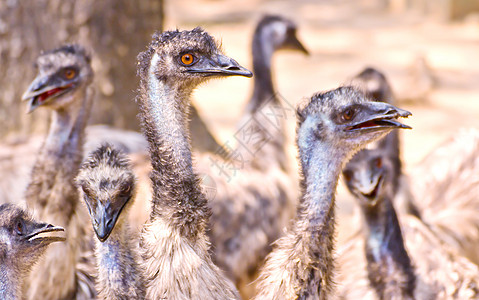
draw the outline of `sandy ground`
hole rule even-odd
[[[273,64],[277,91],[294,106],[316,92],[336,88],[367,66],[373,66],[383,71],[392,85],[400,107],[411,111],[414,115],[406,122],[415,129],[402,133],[402,151],[406,170],[411,170],[436,145],[463,127],[479,127],[479,59],[479,18],[474,15],[456,23],[442,23],[414,13],[392,13],[377,6],[376,1],[287,1],[182,0],[168,1],[166,12],[166,28],[188,29],[200,25],[223,42],[224,51],[246,67],[251,67],[251,39],[255,24],[263,13],[276,13],[291,18],[298,23],[300,38],[312,54],[308,57],[292,52],[285,52],[275,55]],[[232,139],[236,123],[251,92],[253,81],[245,78],[229,78],[222,81],[214,81],[196,91],[195,101],[202,115],[221,141]],[[340,240],[344,236],[345,228],[358,225],[348,223],[346,216],[352,212],[354,203],[341,184],[338,193]],[[296,156],[294,137],[295,120],[290,119],[288,133],[291,141],[289,151],[293,160]]]

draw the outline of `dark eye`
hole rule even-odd
[[[77,73],[73,68],[68,68],[64,70],[64,78],[70,80],[76,77]]]
[[[342,117],[344,121],[349,121],[354,117],[354,113],[355,113],[354,109],[350,108],[346,109],[342,114]]]
[[[15,226],[15,230],[18,235],[23,235],[24,233],[24,226],[23,222],[19,220],[20,221],[17,221]]]
[[[196,57],[193,55],[189,53],[188,53],[181,55],[181,63],[186,66],[192,65],[195,61],[196,63]]]
[[[376,158],[375,163],[376,168],[381,168],[382,166],[382,159],[383,158],[380,157]]]
[[[123,188],[121,191],[120,195],[125,197],[130,195],[131,187],[131,185],[128,185],[124,187]]]
[[[347,182],[351,181],[352,177],[352,172],[349,170],[345,170],[344,169],[343,174],[345,181],[347,181]]]

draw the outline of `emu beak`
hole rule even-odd
[[[38,107],[44,104],[49,100],[59,96],[65,93],[74,87],[74,83],[66,83],[66,84],[59,79],[49,75],[47,76],[40,76],[34,79],[22,97],[22,101],[29,101],[28,106],[27,113],[31,113],[33,111]]]
[[[120,215],[123,209],[126,205],[130,199],[129,197],[124,203],[117,207],[112,207],[108,201],[105,206],[102,202],[98,202],[95,212],[92,212],[92,216],[95,221],[93,224],[94,231],[98,238],[101,242],[105,242],[113,230]]]
[[[349,124],[346,128],[347,131],[378,131],[388,129],[400,128],[405,129],[413,129],[409,126],[401,123],[397,121],[397,118],[401,117],[405,118],[412,115],[409,111],[403,110],[389,104],[382,102],[368,102],[364,104],[363,112],[358,117],[359,120],[352,124]]]
[[[93,227],[98,239],[102,242],[106,241],[111,233],[117,220],[118,214],[114,213],[111,207],[106,207],[101,203],[99,202],[94,213],[94,218],[96,222],[93,222]]]
[[[63,232],[64,228],[45,223],[36,223],[33,231],[25,237],[29,242],[43,243],[48,244],[55,242],[64,241],[67,239],[62,236],[51,235],[52,232]]]
[[[299,40],[296,35],[296,32],[292,32],[291,34],[288,34],[282,48],[286,49],[297,50],[305,54],[306,55],[310,55],[310,53],[309,52]]]
[[[358,186],[358,191],[365,197],[371,199],[376,198],[379,188],[382,183],[383,179],[383,175],[378,175],[373,182],[370,181],[366,182],[363,180],[362,184],[359,188]]]
[[[211,76],[215,75],[232,76],[239,76],[252,77],[253,73],[247,69],[238,64],[235,60],[222,54],[218,54],[202,62],[197,63],[196,65],[189,69],[185,72],[192,73],[200,73]]]

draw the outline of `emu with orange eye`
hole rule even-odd
[[[374,162],[375,163],[375,167],[377,168],[381,168],[382,166],[382,159],[381,157],[377,157]]]
[[[181,64],[183,64],[185,66],[190,66],[197,62],[197,58],[192,54],[190,53],[186,53],[181,55],[180,60]]]
[[[77,71],[75,69],[71,68],[67,68],[63,71],[63,75],[65,79],[70,80],[76,77],[77,73]]]
[[[349,121],[353,119],[351,118],[353,118],[355,114],[355,110],[352,108],[347,108],[344,112],[343,110],[342,117],[343,121]]]
[[[17,221],[15,228],[16,233],[19,235],[23,235],[24,231],[24,226],[22,222],[22,221],[18,220],[20,221]]]

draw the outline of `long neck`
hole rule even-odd
[[[193,171],[189,138],[187,127],[187,111],[193,87],[185,86],[180,82],[156,75],[155,68],[159,60],[158,54],[154,53],[147,74],[143,74],[140,87],[141,91],[139,99],[140,113],[144,132],[148,140],[153,170],[150,176],[153,184],[153,192],[151,220],[161,217],[168,222],[171,226],[187,236],[192,237],[205,230],[207,219],[209,215],[209,211],[206,205],[206,198],[201,192],[199,181]]]
[[[78,200],[77,192],[73,183],[82,159],[82,155],[85,129],[90,111],[92,100],[88,91],[83,90],[78,92],[76,96],[81,99],[74,99],[73,103],[67,108],[57,110],[53,111],[51,123],[48,135],[37,159],[32,171],[31,181],[26,191],[26,195],[27,205],[31,207],[40,218],[45,221],[54,222],[43,217],[54,215],[62,216],[63,220],[57,221],[58,225],[65,226],[75,210]]]
[[[125,220],[119,220],[112,232],[110,236],[104,243],[95,238],[96,242],[96,250],[95,248],[98,270],[98,278],[97,285],[99,293],[99,298],[108,299],[143,299],[145,296],[145,283],[142,275],[143,273],[139,266],[139,257],[136,253],[137,250],[134,245],[130,232],[125,224],[123,224]]]
[[[339,151],[320,141],[312,145],[308,145],[312,138],[303,132],[298,132],[298,145],[300,149],[300,158],[303,174],[303,179],[301,183],[302,193],[298,210],[298,215],[292,229],[283,237],[276,242],[277,246],[270,254],[260,275],[258,286],[258,293],[255,299],[274,299],[278,298],[297,299],[329,299],[334,287],[332,277],[334,266],[333,256],[335,228],[335,193],[338,180],[345,156]]]
[[[10,262],[5,261],[1,262],[2,266],[0,269],[0,299],[11,300],[23,299],[22,292],[22,288],[25,276],[22,277],[19,270],[16,270],[15,266],[13,266]]]
[[[318,262],[321,273],[324,274],[323,280],[326,284],[330,283],[333,266],[332,252],[334,248],[335,222],[335,196],[339,175],[343,165],[344,157],[328,145],[320,142],[313,147],[315,148],[309,156],[300,154],[303,173],[304,177],[302,182],[303,192],[300,205],[298,209],[299,218],[297,232],[303,239],[307,237],[305,245],[311,259]],[[325,256],[316,256],[320,253]]]
[[[263,171],[274,168],[280,168],[287,172],[289,168],[285,151],[285,122],[289,119],[295,119],[294,109],[288,102],[282,101],[275,93],[273,85],[271,70],[271,62],[274,51],[275,50],[271,40],[267,38],[265,28],[261,28],[255,32],[253,40],[253,53],[254,87],[253,94],[248,103],[244,114],[240,122],[239,131],[236,136],[239,140],[239,144],[234,154],[241,158],[254,168]]]
[[[252,47],[254,78],[254,86],[252,98],[248,106],[248,110],[254,111],[262,105],[266,101],[272,98],[275,92],[274,91],[271,69],[271,62],[274,51],[274,48],[271,41],[266,36],[266,31],[262,29],[255,32],[253,39]]]
[[[411,261],[406,250],[399,223],[396,213],[389,196],[385,196],[380,199],[375,207],[363,208],[365,218],[367,226],[366,251],[366,256],[368,263],[368,276],[373,287],[378,295],[382,299],[391,299],[395,296],[400,295],[405,299],[413,297],[415,283],[415,276]]]

